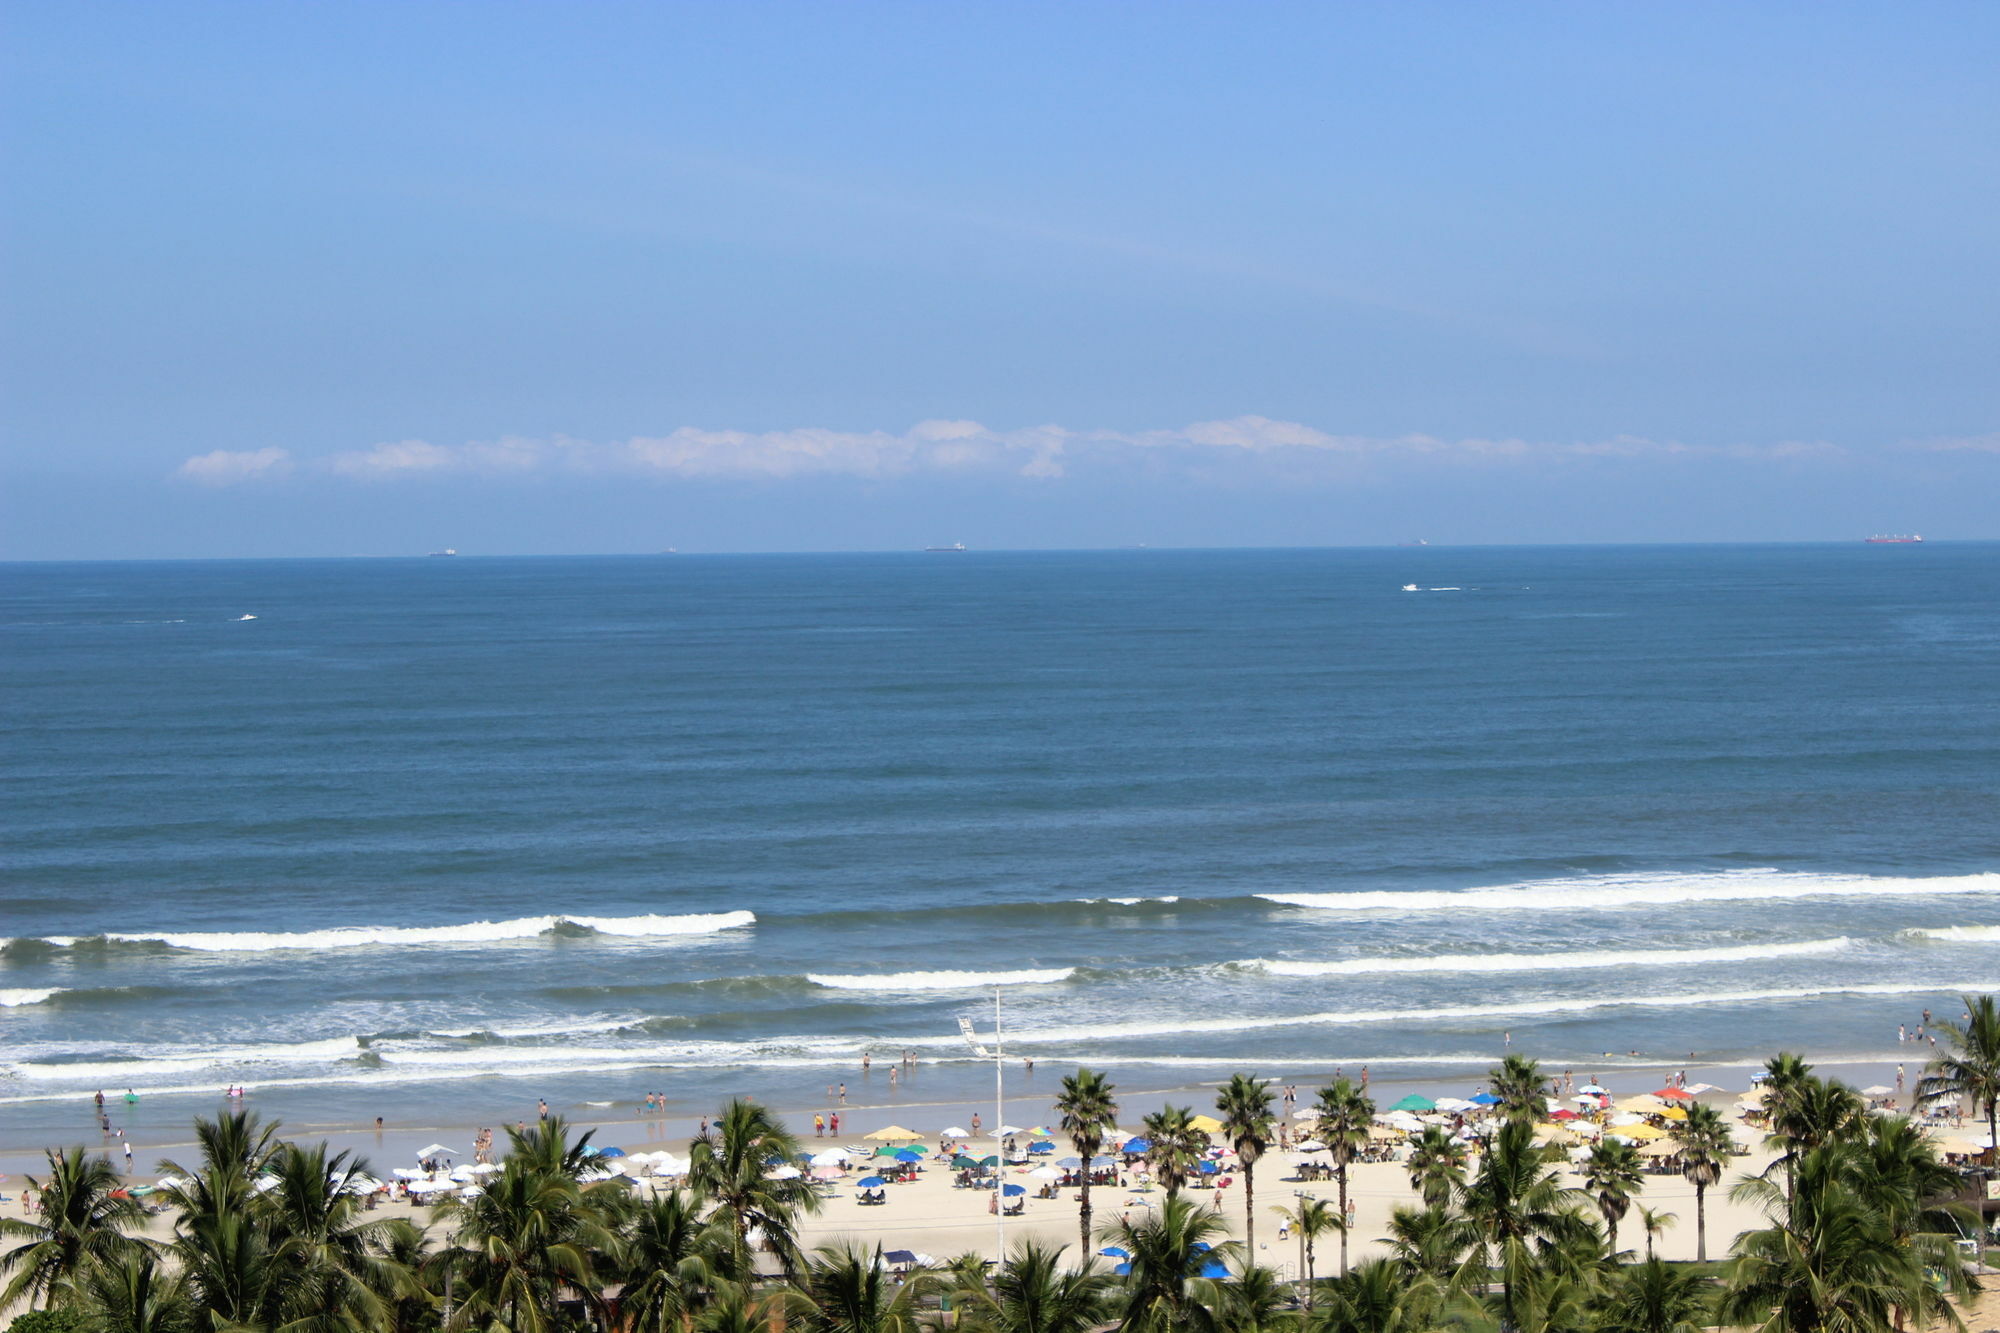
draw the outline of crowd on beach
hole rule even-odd
[[[1900,1085],[1853,1089],[1781,1054],[1740,1095],[1672,1076],[1655,1090],[1620,1094],[1510,1053],[1471,1098],[1409,1096],[1380,1108],[1367,1085],[1339,1075],[1303,1106],[1298,1090],[1239,1074],[1217,1092],[1213,1116],[1169,1104],[1126,1131],[1110,1079],[1086,1068],[1064,1077],[1050,1126],[950,1126],[933,1137],[890,1125],[851,1143],[812,1148],[755,1102],[733,1101],[679,1154],[603,1147],[545,1108],[508,1131],[504,1156],[482,1129],[466,1167],[436,1144],[384,1181],[353,1155],[291,1142],[241,1108],[196,1124],[199,1157],[144,1186],[120,1176],[104,1154],[51,1150],[24,1217],[0,1216],[0,1307],[69,1310],[87,1333],[293,1329],[335,1310],[346,1333],[468,1327],[538,1333],[580,1321],[607,1329],[971,1327],[1077,1333],[1111,1324],[1143,1333],[1188,1327],[1386,1333],[1512,1329],[1549,1333],[1674,1333],[1720,1321],[1785,1333],[1882,1333],[1952,1322],[1982,1266],[2000,1084],[2000,1009],[1978,996],[1960,1024],[1924,1024],[1942,1042],[1910,1093],[1924,1114],[1898,1114]],[[945,1178],[999,1216],[1024,1216],[1031,1199],[1065,1204],[996,1255],[939,1256],[846,1240],[809,1248],[805,1228],[835,1205],[889,1209],[899,1193]],[[1349,1238],[1361,1228],[1349,1187],[1369,1167],[1406,1175],[1410,1192],[1384,1222],[1379,1255],[1349,1266]],[[1644,1204],[1650,1178],[1692,1186],[1697,1266],[1672,1265],[1652,1252],[1668,1216]],[[1719,1267],[1706,1265],[1710,1190],[1755,1207]],[[269,1255],[254,1281],[225,1284],[224,1235]],[[1334,1197],[1304,1191],[1259,1205],[1256,1190],[1274,1168],[1289,1182],[1330,1175]],[[1073,1302],[1077,1323],[1022,1323],[1055,1295]],[[1644,1259],[1620,1240],[1628,1217],[1644,1232]],[[1258,1245],[1260,1213],[1275,1230],[1281,1252]],[[1070,1247],[1047,1231],[1060,1216],[1074,1221]],[[1329,1274],[1315,1256],[1336,1243],[1340,1259]],[[1961,1134],[1969,1111],[1986,1136]]]

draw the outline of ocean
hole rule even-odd
[[[996,985],[1016,1089],[1045,1096],[1080,1061],[1131,1087],[1191,1086],[1242,1069],[1306,1085],[1344,1071],[1467,1080],[1510,1047],[1558,1068],[1760,1060],[1783,1046],[1830,1058],[1922,1061],[1896,1030],[2000,982],[2000,544],[1864,545],[1004,553],[30,564],[0,565],[0,1148],[34,1146],[91,1129],[90,1094],[132,1091],[160,1124],[212,1111],[229,1084],[292,1124],[497,1122],[532,1117],[537,1100],[587,1116],[658,1090],[687,1122],[735,1092],[809,1108],[842,1082],[876,1119],[951,1117],[990,1098],[992,1073],[959,1033],[966,1016],[990,1044]]]

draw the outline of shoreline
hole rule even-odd
[[[435,1142],[469,1141],[480,1126],[502,1129],[523,1116],[423,1117],[432,1124],[385,1120],[380,1132],[369,1121],[316,1121],[278,1116],[283,1138],[327,1143],[335,1150],[355,1151],[382,1169],[414,1158],[415,1147]],[[996,1113],[990,1094],[984,1100],[938,1097],[891,1101],[851,1101],[845,1105],[773,1104],[770,1109],[806,1142],[812,1142],[812,1116],[831,1109],[841,1112],[841,1139],[855,1138],[895,1123],[933,1137],[944,1125],[967,1124],[975,1111],[985,1123]],[[699,1119],[720,1109],[673,1106],[664,1113],[645,1114],[633,1101],[605,1106],[581,1102],[550,1107],[577,1131],[592,1130],[599,1145],[684,1151],[698,1129]],[[1684,1070],[1690,1083],[1712,1082],[1734,1096],[1744,1091],[1764,1060],[1713,1062],[1640,1062],[1572,1068],[1578,1084],[1595,1075],[1621,1096],[1651,1090]],[[22,1142],[0,1128],[0,1174],[36,1173],[48,1148],[79,1147],[106,1154],[121,1168],[123,1138],[99,1133],[90,1123],[95,1110],[87,1097],[79,1099],[76,1130],[45,1143]],[[131,1124],[135,1181],[149,1181],[161,1173],[150,1168],[159,1158],[194,1148],[192,1121],[233,1109],[218,1097],[215,1104],[177,1107],[170,1125]],[[1116,1064],[1106,1064],[1118,1089],[1121,1125],[1133,1130],[1142,1116],[1170,1103],[1190,1105],[1197,1112],[1212,1110],[1215,1079],[1136,1088],[1118,1082]],[[1489,1065],[1456,1078],[1372,1076],[1367,1087],[1381,1106],[1407,1094],[1468,1096],[1486,1083],[1486,1070],[1501,1063],[1497,1055]],[[1044,1086],[1006,1097],[1007,1123],[1053,1125],[1052,1106],[1062,1077],[1076,1066],[1049,1062],[1036,1066]],[[1835,1056],[1823,1061],[1806,1057],[1816,1070],[1855,1086],[1894,1085],[1896,1062]],[[1323,1077],[1269,1076],[1274,1088],[1296,1084],[1300,1110],[1334,1077],[1330,1069]],[[1922,1061],[1903,1061],[1910,1088],[1921,1075]],[[109,1094],[105,1105],[117,1129],[123,1103]],[[253,1094],[236,1105],[263,1114]],[[1543,1065],[1552,1078],[1563,1071]],[[1352,1079],[1359,1067],[1343,1069]]]

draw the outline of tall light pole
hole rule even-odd
[[[996,1269],[1005,1262],[1005,1219],[1006,1213],[1004,1182],[1001,1167],[1004,1163],[1001,1130],[1005,1124],[1004,1111],[1004,1049],[1001,1004],[1001,988],[995,985],[995,1021],[993,1057],[995,1073],[995,1119],[992,1130],[996,1146],[992,1202],[996,1223]],[[959,1023],[962,1035],[976,1055],[983,1058],[989,1053],[978,1038],[971,1020],[960,1016]]]

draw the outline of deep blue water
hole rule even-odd
[[[1859,545],[0,565],[0,999],[0,1142],[70,1124],[90,1089],[133,1087],[180,1115],[237,1082],[274,1111],[338,1119],[630,1100],[654,1088],[693,1108],[739,1088],[799,1106],[874,1050],[873,1099],[951,1097],[977,1085],[955,1019],[992,1003],[980,978],[1003,973],[1014,1040],[1049,1067],[1084,1058],[1133,1083],[1208,1079],[1240,1066],[1302,1079],[1338,1064],[1439,1071],[1488,1061],[1506,1039],[1558,1063],[1606,1063],[1605,1056],[1759,1058],[1782,1043],[1827,1054],[1899,1054],[1894,1028],[1963,987],[2000,988],[2000,545]],[[881,1066],[907,1048],[927,1063],[891,1095]]]

